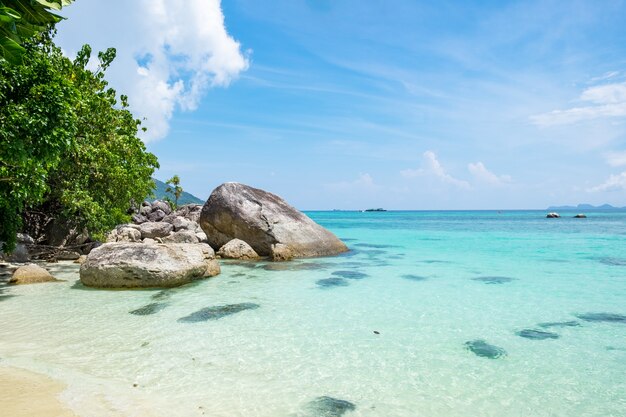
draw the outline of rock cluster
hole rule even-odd
[[[166,201],[155,200],[154,202],[143,202],[141,206],[132,217],[133,223],[119,225],[107,235],[107,242],[129,242],[158,243],[204,243],[208,240],[197,222],[199,218],[202,207],[201,205],[184,205],[174,211]]]

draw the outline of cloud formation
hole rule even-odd
[[[492,172],[488,170],[482,162],[475,163],[468,163],[468,170],[476,180],[485,183],[496,186],[500,186],[505,184],[511,182],[511,177],[507,175],[501,175],[499,176]]]
[[[603,183],[597,186],[588,189],[587,192],[595,192],[618,191],[626,191],[626,171],[616,175],[610,175],[608,179]]]
[[[616,151],[614,152],[609,152],[605,155],[607,163],[611,166],[616,167],[622,166],[626,165],[626,151]]]
[[[448,174],[437,158],[437,155],[432,151],[426,151],[423,155],[422,167],[415,169],[408,169],[401,171],[401,175],[407,178],[411,178],[426,175],[433,176],[443,182],[465,190],[470,188],[470,184],[466,181],[458,179]]]
[[[241,50],[241,46],[226,30],[220,0],[111,0],[107,2],[78,2],[67,9],[70,18],[60,28],[60,41],[65,51],[77,51],[83,42],[89,42],[98,49],[114,46],[117,50],[117,57],[106,77],[119,92],[128,95],[131,109],[137,118],[144,119],[148,131],[144,136],[145,141],[160,139],[168,134],[170,121],[175,110],[194,111],[209,88],[227,86],[249,67],[249,60]]]
[[[544,127],[573,124],[578,122],[606,118],[619,118],[626,117],[626,82],[620,82],[591,87],[584,90],[579,98],[585,105],[562,110],[555,110],[547,113],[536,115],[530,117],[531,122],[537,126]]]

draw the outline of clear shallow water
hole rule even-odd
[[[323,395],[348,401],[356,406],[344,416],[626,416],[626,323],[584,321],[575,316],[587,313],[626,314],[626,213],[588,213],[588,219],[545,219],[543,212],[389,212],[383,213],[313,212],[308,215],[346,240],[353,251],[346,256],[267,265],[224,263],[220,276],[170,291],[104,291],[87,289],[78,284],[75,265],[53,265],[53,273],[68,282],[9,288],[0,297],[0,364],[11,364],[50,374],[71,384],[65,399],[90,415],[112,415],[111,409],[132,415],[147,407],[164,416],[239,416],[286,417],[324,415],[306,404]],[[505,355],[495,360],[476,355],[464,345],[478,339],[505,350]],[[556,333],[559,337],[538,340],[517,335],[526,328]],[[220,309],[192,315],[205,308],[233,304],[238,312],[215,319]],[[540,328],[539,323],[577,321],[579,326]],[[108,405],[95,407],[90,399],[96,392]],[[205,321],[179,320],[189,316],[214,318]]]

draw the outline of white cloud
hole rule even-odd
[[[67,8],[69,19],[59,27],[61,44],[67,51],[76,51],[83,42],[92,43],[95,50],[112,46],[117,48],[117,57],[106,77],[117,91],[128,95],[131,108],[136,117],[148,119],[143,124],[149,129],[143,138],[147,141],[164,138],[169,130],[169,123],[175,110],[194,111],[209,88],[218,86],[227,87],[240,73],[248,68],[249,61],[241,51],[240,44],[228,34],[219,0],[142,0],[134,1],[113,0],[106,2],[79,2]]]
[[[479,181],[493,185],[500,186],[511,181],[511,177],[507,175],[503,175],[499,176],[492,172],[488,170],[482,162],[475,163],[468,163],[468,171]]]
[[[543,127],[571,124],[583,121],[593,120],[603,118],[619,118],[626,117],[626,82],[621,82],[592,87],[585,89],[579,99],[587,105],[574,107],[564,110],[555,110],[547,113],[531,116],[530,119],[533,124]]]
[[[626,165],[626,151],[620,151],[618,152],[609,152],[605,155],[607,163],[611,166],[616,167],[622,166]]]
[[[459,188],[468,189],[470,188],[468,181],[460,180],[447,173],[437,158],[437,155],[432,151],[426,151],[423,155],[423,159],[421,168],[415,169],[408,169],[401,171],[401,175],[407,178],[411,178],[424,175],[434,176],[444,183],[450,184]]]
[[[626,171],[616,175],[610,175],[608,179],[604,183],[594,187],[588,189],[587,192],[594,192],[615,191],[626,190]]]

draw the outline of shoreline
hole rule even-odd
[[[67,389],[67,385],[46,375],[11,366],[0,366],[0,408],[9,415],[13,417],[29,417],[38,416],[61,417],[80,417],[67,406],[61,402],[60,395]]]

